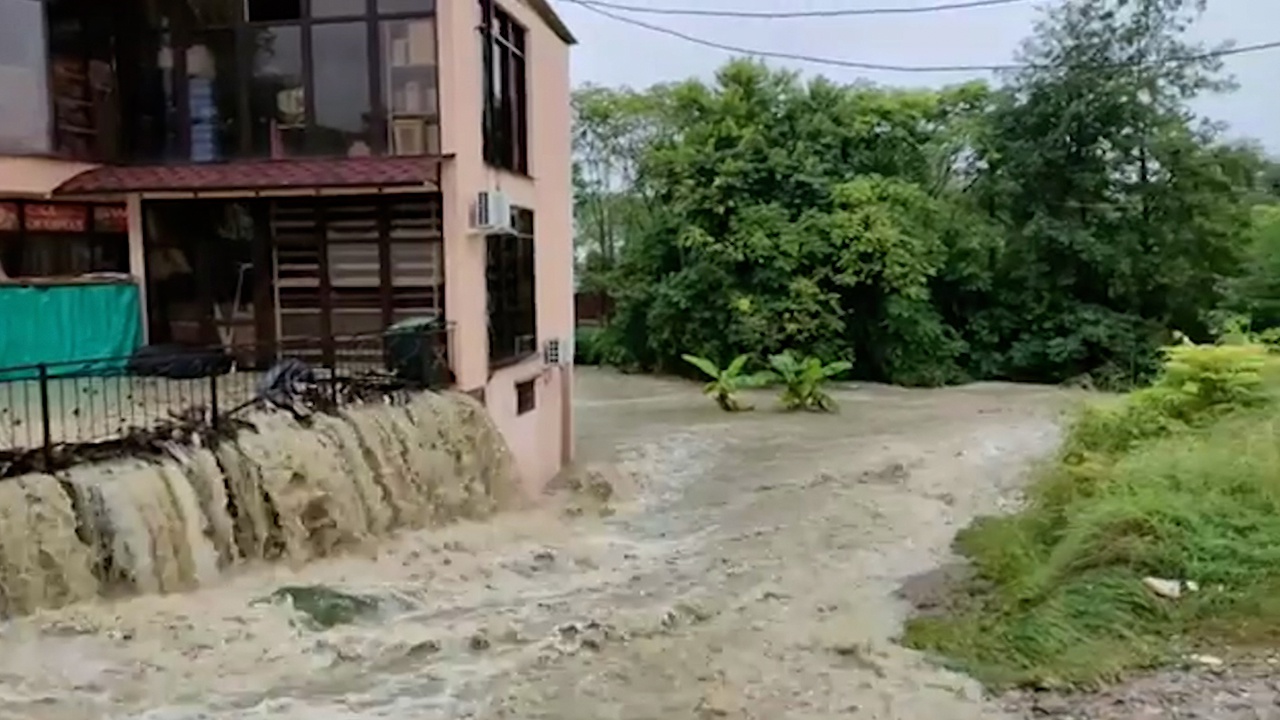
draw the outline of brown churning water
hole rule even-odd
[[[76,467],[58,476],[31,474],[0,483],[0,616],[11,616],[103,596],[178,592],[215,582],[239,565],[256,561],[304,562],[354,548],[403,528],[418,528],[462,518],[481,518],[519,501],[509,450],[485,410],[466,395],[422,393],[404,402],[357,406],[339,415],[315,415],[305,426],[284,413],[262,413],[248,417],[252,427],[214,447],[172,446],[165,458],[133,458]]]

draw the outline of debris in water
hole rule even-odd
[[[469,646],[472,651],[483,651],[489,649],[491,646],[491,642],[485,633],[481,632],[477,632],[472,635],[469,640]]]
[[[275,591],[269,597],[258,602],[279,602],[288,601],[294,609],[308,618],[306,624],[313,629],[328,629],[338,625],[349,624],[375,616],[381,607],[377,598],[343,592],[323,586],[286,586]]]
[[[305,363],[295,358],[288,358],[271,367],[259,383],[257,389],[257,397],[267,403],[277,408],[289,411],[299,418],[309,417],[312,411],[304,402],[308,396],[313,393],[317,386],[317,381],[314,371]]]

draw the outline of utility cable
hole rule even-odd
[[[601,0],[579,0],[577,4],[610,10],[655,15],[718,17],[725,18],[776,19],[822,18],[858,16],[922,14],[1019,4],[1028,0],[974,0],[919,6],[803,10],[785,11],[759,11],[674,8],[657,8],[615,3]]]
[[[1030,69],[1039,67],[1035,65],[1006,63],[1002,64],[907,65],[885,64],[748,48],[714,41],[605,10],[592,0],[563,0],[610,19],[698,45],[731,53],[766,58],[795,61],[827,66],[875,71],[910,73],[939,73],[946,72],[967,73]],[[1255,53],[1280,48],[1280,40],[1225,48],[1186,56],[1164,58],[1149,64],[1165,64],[1196,61]],[[1097,69],[1140,67],[1145,63],[1099,63]]]

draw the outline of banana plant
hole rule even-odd
[[[706,358],[685,354],[682,358],[712,379],[704,387],[704,394],[713,398],[719,407],[726,412],[740,412],[754,409],[752,405],[745,403],[737,397],[740,390],[763,387],[773,378],[773,374],[768,372],[754,373],[743,373],[751,354],[743,354],[736,357],[723,370],[714,362]]]
[[[770,357],[770,364],[776,379],[784,386],[780,398],[786,410],[803,410],[819,412],[835,412],[838,408],[836,402],[823,388],[830,379],[850,369],[853,363],[846,361],[837,361],[825,364],[819,358],[810,356],[799,360],[790,350]]]

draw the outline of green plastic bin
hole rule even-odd
[[[442,361],[441,345],[445,340],[443,319],[433,314],[406,319],[392,325],[383,332],[384,362],[387,370],[408,383],[430,387],[442,387],[447,384],[447,368]]]

